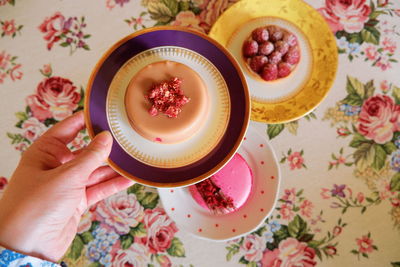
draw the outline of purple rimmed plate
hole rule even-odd
[[[93,71],[88,84],[85,102],[85,117],[89,134],[92,138],[97,134],[105,130],[111,131],[107,116],[106,105],[109,88],[114,77],[120,68],[129,60],[142,52],[159,47],[171,46],[184,48],[199,54],[205,58],[215,66],[222,76],[228,88],[231,108],[227,129],[216,146],[206,155],[200,159],[188,165],[176,168],[163,168],[151,166],[136,159],[126,152],[118,142],[114,141],[109,160],[110,166],[123,175],[133,180],[146,185],[157,187],[173,187],[186,186],[200,181],[212,175],[227,163],[239,147],[248,126],[249,119],[250,103],[249,95],[245,80],[239,66],[227,50],[205,35],[185,28],[175,27],[155,27],[137,32],[124,38],[111,47],[100,59]]]

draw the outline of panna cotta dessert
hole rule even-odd
[[[218,172],[211,177],[201,182],[189,187],[189,192],[198,204],[205,209],[217,214],[225,214],[230,213],[238,209],[245,204],[251,192],[253,185],[253,175],[251,169],[245,160],[240,154],[236,153],[232,159]]]
[[[132,128],[143,137],[151,141],[167,144],[181,142],[189,138],[197,132],[202,126],[206,120],[209,112],[210,102],[205,83],[197,73],[189,67],[183,64],[172,61],[159,61],[151,64],[143,68],[133,77],[128,86],[125,96],[125,108]]]
[[[298,38],[290,31],[276,25],[268,25],[254,29],[248,38],[244,42],[242,48],[242,56],[247,68],[252,75],[265,81],[275,81],[287,77],[294,71],[300,60],[300,48],[298,42]]]

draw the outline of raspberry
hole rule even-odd
[[[278,27],[274,26],[270,26],[269,25],[268,30],[270,36],[270,40],[273,40],[271,41],[276,42],[282,39],[283,37],[283,33]]]
[[[281,53],[283,55],[287,53],[289,49],[289,44],[283,41],[277,41],[275,44],[275,51],[277,51]]]
[[[298,44],[297,37],[293,34],[289,33],[285,33],[283,37],[283,41],[284,41],[289,44],[288,45],[292,47],[297,45]]]
[[[262,70],[261,76],[264,80],[269,81],[276,80],[278,77],[278,68],[276,64],[272,64],[268,63],[269,64],[266,64]]]
[[[248,40],[250,41],[246,41],[243,45],[243,53],[245,57],[250,57],[256,55],[258,51],[258,48],[259,46],[257,42],[253,40]]]
[[[287,77],[291,72],[291,66],[287,63],[282,62],[278,64],[278,77],[280,78]]]
[[[268,58],[264,56],[255,56],[250,60],[250,64],[249,65],[252,70],[257,73],[259,73],[264,65],[267,63],[268,63]]]
[[[260,45],[259,46],[258,53],[262,55],[269,55],[274,49],[274,45],[270,42],[266,41],[268,42],[265,42]]]
[[[296,64],[298,63],[300,59],[300,55],[299,51],[296,47],[292,47],[283,58],[283,61],[288,63],[292,65]]]
[[[271,53],[268,58],[269,58],[269,62],[273,64],[277,64],[281,61],[282,57],[282,54],[280,52],[276,51],[275,51]]]
[[[258,28],[254,30],[253,29],[252,36],[253,40],[258,41],[256,42],[260,43],[268,41],[269,37],[269,35],[268,31],[264,28]]]

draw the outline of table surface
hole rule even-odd
[[[251,123],[263,133],[275,150],[283,174],[278,204],[268,222],[257,232],[240,239],[222,243],[200,240],[176,228],[174,222],[166,216],[155,190],[139,186],[113,196],[93,207],[83,216],[78,234],[64,260],[71,266],[122,266],[127,263],[138,266],[286,266],[400,266],[400,63],[399,43],[400,39],[400,3],[395,0],[316,0],[306,1],[323,14],[336,34],[340,54],[337,77],[329,94],[320,106],[305,118],[287,124],[271,125]],[[187,26],[206,32],[224,10],[236,0],[141,0],[36,1],[0,0],[0,7],[0,147],[0,193],[5,187],[24,149],[46,129],[72,112],[82,108],[82,103],[69,90],[83,94],[90,73],[100,55],[118,39],[141,28],[167,24]],[[129,233],[118,227],[117,219],[131,224],[136,219],[134,230]],[[83,132],[71,145],[75,148],[83,147],[89,140]],[[51,87],[60,89],[59,98],[49,98],[49,91]],[[119,211],[112,209],[122,205],[127,199],[130,206]],[[67,34],[61,35],[61,26],[69,28]],[[33,116],[32,109],[38,110]]]

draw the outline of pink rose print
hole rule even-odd
[[[110,10],[112,10],[116,5],[114,0],[106,0],[106,7]]]
[[[384,55],[380,57],[376,63],[376,66],[382,68],[380,69],[384,71],[391,68],[393,66],[390,64],[390,60],[388,56]]]
[[[43,23],[39,26],[39,30],[43,33],[45,33],[44,40],[48,41],[47,48],[49,51],[53,47],[54,43],[60,40],[60,37],[57,35],[63,30],[64,26],[65,18],[60,12],[56,12],[53,16],[49,17],[46,18]]]
[[[10,20],[8,20],[0,21],[1,28],[0,29],[1,37],[9,36],[10,37],[14,38],[18,32],[19,34],[20,32],[20,31],[23,27],[23,25],[21,25],[17,26],[14,19]]]
[[[31,117],[23,122],[21,126],[24,131],[23,136],[31,142],[35,141],[38,137],[47,130],[47,127],[36,118],[35,117]]]
[[[152,210],[149,209],[145,210],[145,215],[143,221],[144,225],[147,230],[147,237],[142,238],[142,242],[146,244],[149,247],[150,253],[154,254],[160,252],[165,252],[171,245],[172,240],[175,234],[178,230],[174,222],[168,217],[163,209],[159,208],[156,208]]]
[[[93,214],[88,209],[82,216],[80,222],[78,226],[77,233],[80,234],[89,230],[90,228],[91,227]]]
[[[142,244],[135,242],[128,249],[124,250],[120,249],[116,254],[114,257],[112,262],[113,262],[112,266],[115,267],[126,267],[130,266],[134,267],[139,266],[147,266],[147,264],[149,260],[149,256],[150,256],[146,246]]]
[[[294,152],[288,156],[288,160],[290,163],[290,169],[293,170],[297,168],[297,169],[301,169],[303,164],[304,160],[300,152]]]
[[[389,1],[390,0],[378,0],[378,6],[382,7],[387,5]]]
[[[1,54],[0,52],[0,68],[2,69],[6,69],[6,68],[9,63],[11,56],[12,55],[8,54],[4,51],[3,50]]]
[[[394,42],[394,41],[387,37],[385,37],[382,43],[383,45],[383,49],[393,54],[395,52],[397,47],[396,42]]]
[[[378,57],[379,54],[376,47],[372,45],[370,45],[366,47],[365,52],[366,57],[370,60],[375,61]]]
[[[346,127],[339,127],[338,129],[337,127],[337,132],[338,136],[345,137],[351,134],[350,130]]]
[[[51,64],[45,64],[42,69],[40,69],[41,74],[47,77],[51,77],[52,73],[52,69]]]
[[[334,236],[338,236],[342,231],[342,227],[338,226],[336,226],[334,227],[332,232]]]
[[[40,31],[45,34],[43,38],[47,41],[47,49],[51,50],[54,44],[60,41],[60,47],[70,47],[70,54],[73,54],[78,48],[82,48],[86,50],[90,50],[89,46],[85,41],[85,39],[90,38],[91,34],[84,34],[83,32],[85,27],[87,26],[85,22],[85,17],[77,18],[79,17],[71,17],[65,18],[60,12],[56,12],[53,16],[47,17],[39,27]]]
[[[200,24],[200,22],[199,18],[195,16],[195,14],[191,11],[182,11],[176,16],[175,21],[171,22],[171,25],[176,26],[182,26],[191,28],[199,31],[204,32],[204,29],[200,27],[199,22]]]
[[[17,64],[11,68],[10,73],[10,78],[13,80],[11,81],[20,80],[22,78],[23,74],[20,70],[21,66],[21,64]]]
[[[26,101],[35,117],[41,121],[43,121],[49,118],[53,118],[60,121],[71,115],[78,106],[79,101],[81,100],[81,96],[77,89],[70,80],[59,77],[51,77],[49,78],[45,78],[38,86],[36,90],[36,94],[27,97]]]
[[[16,56],[12,56],[4,51],[3,50],[0,54],[0,83],[1,85],[8,76],[11,78],[12,82],[13,81],[22,79],[23,74],[21,70],[21,64],[19,64],[15,62],[17,58]]]
[[[366,3],[368,2],[365,0],[325,0],[326,7],[318,9],[318,10],[325,18],[330,26],[331,30],[335,33],[339,31],[343,30],[349,33],[358,33],[364,28],[364,24],[368,21],[371,9]]]
[[[389,97],[384,95],[377,95],[369,98],[365,101],[360,112],[358,120],[358,131],[368,139],[374,141],[379,144],[383,144],[391,140],[393,136],[393,131],[400,131],[400,124],[399,120],[400,116],[400,106],[394,104],[393,100]]]
[[[325,251],[328,255],[332,255],[330,256],[336,255],[337,251],[336,247],[334,246],[326,246]]]
[[[368,258],[368,254],[371,254],[374,250],[378,250],[378,248],[377,246],[373,244],[373,240],[371,238],[371,234],[369,233],[365,235],[364,235],[360,238],[356,238],[356,243],[358,247],[358,249],[354,249],[350,251],[352,253],[358,256],[359,259],[360,255],[366,258]]]
[[[15,148],[17,151],[24,152],[28,147],[26,143],[20,143],[16,145]]]
[[[295,188],[290,188],[292,189],[285,189],[284,194],[281,198],[287,202],[292,203],[294,203],[296,199],[296,193]]]
[[[329,199],[331,196],[331,190],[327,188],[321,188],[321,192],[320,194],[323,199]]]
[[[121,192],[123,193],[116,194],[99,203],[96,210],[97,213],[107,225],[113,228],[117,233],[122,234],[126,234],[130,231],[130,227],[136,227],[142,219],[144,214],[143,212],[143,208],[137,200],[135,194],[128,194],[125,192]]]
[[[390,90],[391,86],[388,82],[387,80],[383,80],[380,84],[380,88],[382,91],[382,92],[386,94],[389,90]]]
[[[15,4],[15,0],[0,0],[0,6],[2,6],[8,4],[12,5],[13,7]]]
[[[286,161],[286,159],[289,163],[290,169],[292,170],[296,169],[307,168],[307,166],[305,165],[303,156],[304,152],[303,150],[297,152],[293,152],[291,148],[290,148],[285,156],[283,153],[280,163],[285,163]]]
[[[0,84],[4,83],[4,81],[7,76],[7,74],[5,73],[0,73]]]
[[[356,241],[357,244],[359,248],[358,247],[359,252],[364,253],[371,253],[373,250],[373,240],[366,235],[365,235],[361,237],[363,238],[357,238]]]
[[[116,5],[120,5],[120,7],[123,7],[124,4],[129,2],[131,0],[106,0],[106,7],[110,10],[112,10]]]
[[[316,265],[316,261],[314,259],[316,254],[314,248],[308,247],[306,243],[297,241],[299,240],[291,237],[284,240],[279,243],[279,247],[272,251],[266,250],[264,254],[261,262],[263,267],[291,267],[298,266],[307,267],[311,267]]]
[[[392,198],[391,201],[392,206],[395,207],[399,207],[400,205],[400,199],[398,198]]]
[[[266,248],[266,240],[258,235],[255,235],[251,234],[246,236],[241,247],[245,254],[244,257],[247,261],[254,262],[252,261],[257,262],[261,260],[263,255],[263,252]]]
[[[379,191],[379,196],[381,200],[384,200],[392,197],[396,195],[396,192],[392,191],[391,192],[390,182],[386,180],[382,180],[376,184],[377,188],[378,193]]]
[[[86,136],[86,135],[81,132],[79,132],[77,136],[71,143],[71,144],[75,150],[77,150],[86,147],[87,143],[85,140]]]
[[[356,197],[358,203],[360,203],[360,204],[364,201],[365,197],[363,193],[361,192],[359,192]]]
[[[293,208],[291,204],[286,204],[281,205],[279,212],[282,218],[282,219],[286,220],[290,220],[289,221],[293,219],[295,214],[293,210]]]
[[[311,217],[314,206],[312,202],[308,200],[305,200],[301,203],[300,207],[300,211],[301,215],[302,215],[309,218]]]
[[[16,28],[14,19],[11,20],[2,22],[2,30],[4,34],[4,35],[8,35],[10,36],[14,34],[17,30]]]

